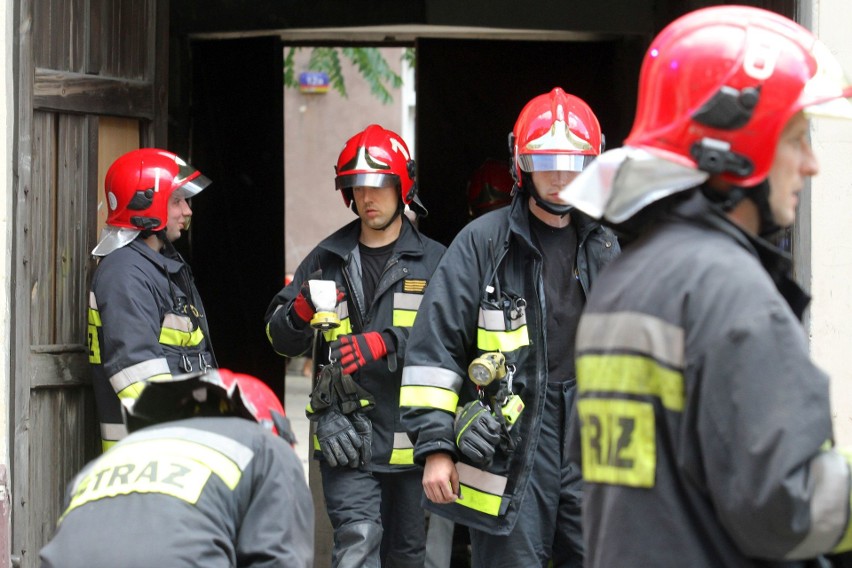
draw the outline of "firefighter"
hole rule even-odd
[[[809,116],[852,117],[851,88],[832,55],[810,32],[783,16],[757,8],[727,5],[693,11],[671,23],[652,41],[642,64],[635,121],[623,148],[608,152],[561,194],[588,212],[604,218],[638,237],[597,281],[581,321],[577,337],[578,427],[570,451],[581,460],[586,487],[583,516],[588,566],[688,566],[692,567],[805,566],[807,558],[852,549],[850,503],[850,455],[834,448],[828,378],[809,358],[807,338],[799,322],[810,298],[791,280],[791,258],[766,239],[794,222],[800,194],[819,167],[809,141]],[[825,566],[822,558],[806,564]]]
[[[527,565],[582,566],[583,553],[580,517],[581,480],[578,468],[570,465],[563,450],[575,389],[572,348],[575,329],[586,296],[600,269],[619,253],[615,234],[576,211],[556,194],[601,152],[602,136],[598,120],[585,101],[556,88],[529,101],[520,113],[510,138],[516,187],[511,205],[473,220],[455,238],[434,275],[409,342],[400,397],[404,425],[415,440],[414,459],[425,466],[423,484],[429,509],[470,527],[473,567]],[[507,372],[492,374],[490,381],[476,375],[481,386],[475,393],[467,372],[475,359],[483,370],[502,356]],[[456,420],[456,405],[464,407]]]
[[[359,217],[322,241],[298,266],[292,283],[274,297],[266,314],[267,334],[276,352],[286,356],[300,356],[312,346],[313,331],[310,323],[317,309],[310,283],[316,280],[333,281],[339,292],[335,309],[341,326],[318,333],[315,362],[321,369],[307,414],[316,427],[315,456],[319,460],[326,506],[334,532],[332,564],[335,568],[423,566],[425,533],[419,468],[413,463],[411,442],[399,425],[399,392],[402,363],[407,351],[408,336],[422,297],[445,247],[420,234],[403,213],[405,205],[420,215],[425,214],[414,180],[414,163],[404,141],[395,133],[373,123],[347,141],[337,159],[335,184],[345,202]],[[328,404],[316,406],[329,384],[339,387],[343,382],[359,393],[356,404],[369,398],[369,412]]]
[[[468,211],[471,220],[491,211],[511,204],[514,182],[510,164],[488,157],[471,175],[467,184]],[[457,527],[448,517],[428,514],[426,560],[425,568],[449,568],[455,557],[461,562],[468,561],[469,555],[468,550],[469,540],[466,527]]]
[[[126,435],[119,399],[132,399],[138,396],[147,381],[205,369],[216,366],[204,309],[189,267],[172,244],[189,225],[192,212],[186,200],[204,189],[211,181],[174,153],[159,149],[145,148],[126,153],[113,162],[105,177],[105,200],[108,207],[107,224],[92,254],[100,258],[89,293],[88,324],[89,359],[93,370],[93,383],[104,451]]]
[[[254,377],[216,369],[203,373],[195,373],[164,382],[153,380],[127,410],[129,435],[78,473],[69,485],[64,511],[53,538],[40,552],[41,568],[105,567],[146,568],[153,566],[187,567],[311,567],[313,563],[313,506],[301,463],[291,446],[295,442],[280,402],[266,384]]]

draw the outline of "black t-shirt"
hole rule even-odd
[[[585,303],[585,298],[576,267],[576,259],[578,238],[574,223],[562,228],[551,227],[530,213],[530,225],[534,239],[543,256],[543,268],[542,275],[545,299],[548,364],[548,382],[560,383],[575,377],[574,357],[576,332],[582,310]]]
[[[359,247],[361,262],[361,275],[365,306],[366,311],[372,305],[374,293],[388,260],[392,254],[396,241],[384,246],[371,248],[359,242]]]

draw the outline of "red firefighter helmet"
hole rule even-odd
[[[187,197],[193,197],[210,184],[210,180],[178,156],[165,150],[150,148],[143,148],[126,153],[115,160],[108,170],[105,179],[105,191],[108,208],[107,224],[115,227],[142,230],[158,231],[166,226],[168,219],[168,202],[173,192],[179,189]]]
[[[743,187],[754,186],[767,178],[781,131],[792,116],[802,110],[812,110],[816,114],[849,117],[850,104],[841,98],[852,96],[852,91],[837,62],[809,31],[779,14],[758,8],[728,5],[696,10],[672,22],[652,42],[642,64],[635,121],[624,145],[644,149],[676,163],[721,176],[727,181]]]
[[[340,190],[347,208],[352,204],[352,188],[360,186],[381,187],[394,185],[399,187],[402,202],[407,205],[412,203],[416,196],[416,186],[414,180],[415,167],[406,143],[397,134],[373,123],[348,140],[340,154],[335,169],[336,173],[335,184],[336,189]]]
[[[149,381],[136,401],[125,402],[125,419],[129,432],[154,424],[198,416],[236,416],[255,421],[268,430],[288,440],[291,444],[295,442],[281,402],[269,387],[258,378],[224,369],[210,369],[206,371],[174,376],[169,380]]]
[[[478,168],[472,174],[467,187],[469,211],[471,218],[477,217],[485,213],[507,205],[511,202],[514,183],[510,165],[495,159],[489,158]]]
[[[531,99],[521,111],[513,129],[510,147],[513,157],[514,171],[518,186],[522,187],[522,172],[547,171],[581,171],[601,152],[603,139],[598,119],[588,105],[580,98],[566,93],[557,86],[550,92]]]

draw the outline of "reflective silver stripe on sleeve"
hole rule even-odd
[[[506,318],[502,310],[491,310],[479,309],[478,327],[490,331],[512,331],[520,328],[527,324],[526,315],[525,310],[520,311],[518,318],[513,320]]]
[[[457,462],[456,465],[460,483],[491,494],[500,496],[504,492],[508,479],[504,477],[478,469],[462,462]]]
[[[97,301],[94,292],[89,291],[89,308],[96,310],[98,310]]]
[[[847,524],[847,511],[850,501],[849,489],[850,479],[849,464],[842,455],[834,451],[822,452],[810,462],[809,483],[814,489],[810,502],[810,530],[802,542],[785,557],[795,559],[811,558],[832,549],[845,532]]]
[[[175,438],[173,439],[185,440],[206,446],[222,454],[235,463],[240,470],[244,470],[253,458],[254,452],[247,446],[231,438],[215,433],[192,428],[178,427],[165,427],[167,428],[149,429],[141,430],[127,437],[123,443],[129,444],[138,441]]]
[[[117,441],[125,438],[128,434],[126,426],[120,423],[100,423],[101,438],[105,441]]]
[[[193,327],[192,320],[187,316],[182,316],[177,314],[169,313],[163,318],[162,327],[177,330],[183,332],[193,332]]]
[[[452,371],[438,367],[426,366],[407,366],[403,369],[401,386],[424,386],[437,387],[458,392],[460,391],[462,385],[463,377]]]
[[[398,309],[416,311],[418,310],[424,294],[397,293],[394,293],[394,299],[393,308]]]
[[[158,358],[139,363],[126,368],[111,376],[109,380],[115,392],[119,392],[132,385],[158,375],[171,373],[166,358]]]
[[[409,449],[414,447],[407,433],[403,432],[395,432],[394,434],[393,449]]]
[[[685,354],[684,330],[679,327],[652,316],[636,312],[618,312],[609,314],[587,313],[581,318],[577,334],[576,352],[580,355],[587,351],[602,352],[631,352],[649,356],[664,364],[678,369],[683,368]]]

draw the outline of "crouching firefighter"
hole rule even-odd
[[[187,568],[196,566],[251,568],[278,566],[309,568],[313,565],[314,509],[302,466],[291,445],[295,442],[280,402],[270,388],[255,377],[219,369],[179,376],[169,381],[151,381],[135,402],[125,403],[125,419],[130,434],[83,469],[70,483],[56,533],[40,554],[41,568],[65,568],[115,566],[134,568],[165,566]]]
[[[314,440],[328,515],[334,531],[331,565],[335,568],[423,567],[425,551],[425,516],[420,503],[422,494],[420,469],[413,462],[412,444],[399,423],[399,398],[402,364],[406,355],[408,336],[431,275],[445,248],[420,234],[403,212],[407,205],[418,215],[425,215],[414,180],[414,162],[404,141],[395,133],[372,124],[346,142],[337,160],[335,183],[347,207],[351,207],[359,217],[320,242],[299,265],[290,284],[274,297],[266,314],[267,334],[275,352],[288,357],[301,356],[311,348],[315,325],[323,331],[317,335],[314,362],[321,371],[315,379],[324,389],[327,400],[315,395],[307,412],[322,439]],[[318,294],[318,281],[330,281],[339,291],[336,298]],[[331,311],[340,319],[339,326],[322,329]]]
[[[427,509],[470,527],[473,568],[531,566],[582,567],[584,549],[580,522],[582,483],[579,468],[570,462],[565,446],[576,389],[573,348],[577,324],[587,295],[601,268],[618,255],[619,246],[614,234],[558,197],[559,188],[565,187],[600,153],[603,141],[597,118],[585,102],[558,88],[532,99],[521,112],[510,137],[515,185],[512,204],[472,220],[454,239],[432,278],[410,338],[400,397],[403,425],[415,441],[414,461],[424,465],[423,482]],[[471,372],[477,384],[467,379],[470,362],[480,359]],[[482,377],[486,368],[496,372],[493,380]],[[463,409],[456,420],[457,406]]]

